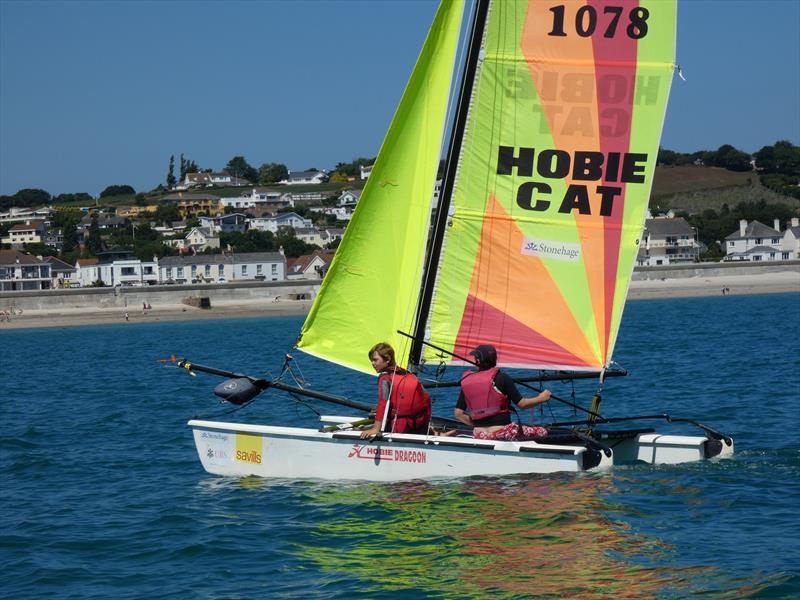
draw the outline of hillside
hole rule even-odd
[[[680,166],[660,166],[656,168],[650,203],[651,208],[683,210],[690,212],[700,212],[705,209],[719,209],[726,203],[730,208],[742,202],[750,202],[764,200],[768,203],[782,203],[795,208],[800,208],[800,201],[791,197],[778,194],[762,186],[755,172],[736,172],[714,167]]]

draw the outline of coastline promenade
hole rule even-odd
[[[116,292],[108,287],[90,290],[69,290],[72,301],[65,301],[63,292],[25,293],[0,293],[0,312],[12,313],[8,319],[0,321],[0,330],[47,327],[64,327],[121,323],[127,325],[168,321],[197,320],[300,315],[307,314],[319,286],[319,282],[293,282],[290,287],[286,284],[259,284],[196,286],[171,289],[161,285],[157,288],[131,288]],[[663,298],[717,296],[732,296],[748,294],[800,292],[800,262],[785,265],[709,266],[703,265],[691,267],[642,269],[635,272],[627,297],[631,301]],[[192,298],[209,297],[211,308],[199,308],[182,302],[181,297]],[[152,308],[143,310],[143,303],[149,304]],[[49,293],[52,297],[44,301]]]

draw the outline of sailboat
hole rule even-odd
[[[499,366],[532,371],[523,382],[593,378],[598,383],[585,419],[547,424],[552,434],[544,439],[505,441],[476,439],[463,430],[453,437],[385,432],[372,442],[360,439],[360,417],[324,415],[322,427],[306,428],[189,420],[203,468],[219,475],[301,478],[389,480],[604,469],[621,462],[678,463],[733,455],[733,439],[705,425],[667,415],[635,415],[607,419],[600,413],[601,389],[608,378],[626,374],[611,361],[646,212],[674,67],[677,8],[674,0],[643,3],[627,0],[477,0],[469,9],[460,0],[442,0],[355,212],[296,342],[297,349],[350,370],[372,373],[366,350],[379,340],[394,346],[398,362],[416,373],[429,389],[447,386],[431,373],[466,365],[463,356],[482,343],[496,346]],[[183,361],[183,368],[229,377],[219,395],[239,405],[266,389],[286,390],[369,412],[372,405],[276,380],[268,381]],[[661,434],[641,421],[682,422],[697,429],[698,435]],[[439,197],[432,199],[442,154],[447,155]],[[447,424],[447,419],[433,418],[432,425]]]

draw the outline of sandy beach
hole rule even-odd
[[[290,300],[277,302],[269,300],[248,300],[250,301],[216,302],[208,310],[180,304],[153,305],[151,310],[110,308],[62,308],[51,310],[29,310],[11,316],[9,321],[0,321],[0,330],[49,327],[65,327],[119,323],[134,325],[144,323],[175,321],[299,315],[306,315],[311,305],[311,300]],[[627,300],[640,300],[675,297],[730,296],[749,294],[800,292],[800,272],[785,272],[708,277],[672,278],[632,281]]]

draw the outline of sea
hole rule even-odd
[[[317,426],[319,413],[336,414],[344,409],[316,401],[300,402],[271,390],[234,414],[211,393],[220,378],[187,372],[164,360],[173,354],[203,364],[264,377],[276,376],[288,352],[295,359],[289,379],[366,402],[375,400],[375,378],[347,372],[291,349],[303,319],[298,316],[0,331],[0,597],[5,599],[86,598],[234,599],[271,598],[800,598],[800,443],[800,294],[631,301],[626,308],[614,358],[630,375],[605,382],[602,411],[607,416],[662,414],[692,418],[733,436],[737,453],[729,459],[672,466],[629,465],[600,473],[535,475],[410,481],[394,483],[276,480],[211,476],[202,469],[186,421],[194,416],[258,423]],[[549,384],[557,395],[586,403],[597,382]],[[544,422],[573,418],[572,408],[550,401],[537,417]],[[434,392],[434,413],[451,416],[455,391]]]

